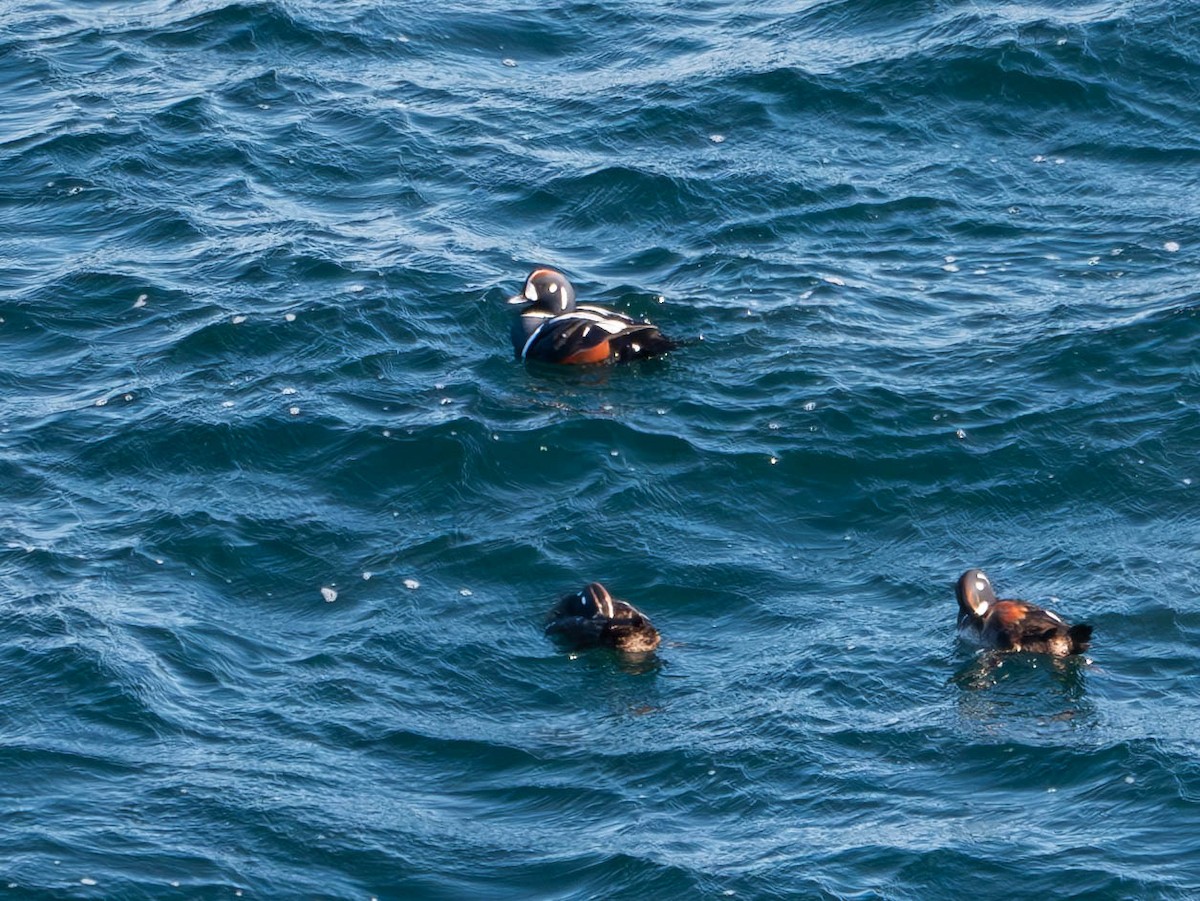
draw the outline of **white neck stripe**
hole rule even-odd
[[[545,321],[530,335],[521,352],[521,358],[525,359],[528,351],[535,340],[545,326]]]

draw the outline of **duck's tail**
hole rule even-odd
[[[1094,628],[1089,624],[1080,624],[1071,627],[1068,631],[1068,636],[1071,641],[1071,653],[1074,654],[1082,653],[1088,649]]]

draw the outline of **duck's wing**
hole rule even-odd
[[[612,333],[609,342],[611,356],[614,362],[648,358],[664,354],[679,347],[679,343],[663,335],[657,326],[645,320],[636,320],[626,314],[599,306],[581,305],[575,311],[595,315],[604,327]]]
[[[1003,631],[1010,639],[1010,646],[1034,649],[1047,645],[1057,637],[1069,637],[1073,654],[1084,649],[1093,629],[1086,625],[1072,627],[1055,613],[1028,602],[1017,600],[1004,600],[995,603],[990,617],[1005,627]]]
[[[625,323],[618,321],[609,321],[604,317],[585,311],[565,314],[546,320],[530,335],[520,353],[523,359],[557,363],[589,363],[606,361],[610,355],[609,340],[627,327]]]

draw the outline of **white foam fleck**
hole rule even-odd
[[[1046,161],[1046,157],[1040,154],[1033,157],[1032,160],[1035,163],[1043,163]]]
[[[657,408],[655,411],[656,415],[662,416],[667,414],[667,410],[663,408]]]
[[[291,396],[289,395],[294,395],[297,393],[297,389],[293,387],[286,387],[281,390],[281,394]]]
[[[768,429],[773,430],[779,430],[781,427],[780,423],[776,422],[769,422],[768,425]]]
[[[247,318],[245,315],[239,315],[234,315],[231,320],[233,324],[241,324],[245,322]]]
[[[469,597],[473,596],[473,592],[467,588],[462,588],[459,592],[460,596],[465,597]]]
[[[1048,788],[1047,789],[1047,793],[1056,793],[1058,788],[1054,787],[1050,787]]]
[[[404,587],[409,590],[416,590],[421,586],[418,580],[411,578],[405,578],[403,582]]]
[[[1124,782],[1127,784],[1134,784],[1135,780],[1135,777],[1131,775],[1126,775],[1124,778]]]
[[[966,439],[966,434],[964,430],[960,428],[956,430],[956,437],[960,439]]]
[[[1093,256],[1088,259],[1087,262],[1089,266],[1093,266],[1097,265],[1100,261],[1100,256]]]
[[[93,886],[97,885],[97,881],[95,879],[88,877],[84,877],[79,880],[82,885]]]
[[[1192,479],[1190,478],[1184,478],[1182,481],[1185,486],[1190,486],[1192,483]]]
[[[164,565],[164,560],[160,558],[156,558],[154,562],[158,565]]]
[[[296,416],[300,414],[300,408],[297,406],[293,406],[289,408],[289,415]]]
[[[615,457],[619,456],[619,451],[615,449],[610,451],[610,456]]]
[[[126,393],[128,394],[123,395],[123,400],[126,402],[130,402],[134,399],[132,394]]]
[[[829,284],[836,286],[845,286],[845,281],[841,278],[837,276],[823,276],[823,280]]]
[[[715,133],[710,135],[709,139],[712,143],[719,144],[724,143],[726,139],[724,135]]]
[[[108,402],[107,398],[99,398],[94,403],[95,406],[100,407],[106,406]]]
[[[320,591],[323,598],[327,603],[331,603],[337,600],[338,594],[336,590],[330,587],[322,587]]]
[[[1165,242],[1163,246],[1166,251],[1171,252],[1178,252],[1180,249],[1180,244],[1174,240]]]
[[[235,403],[232,401],[225,401],[220,405],[224,408],[231,408],[235,406]]]
[[[370,580],[374,574],[370,571],[365,571],[361,574],[364,581]]]
[[[518,65],[515,59],[509,58],[503,58],[502,63],[505,67],[514,68]]]
[[[355,284],[348,286],[347,291],[350,293],[361,293],[365,290],[365,286],[361,284]]]
[[[294,322],[298,316],[294,313],[289,312],[284,315],[285,321],[290,322]]]
[[[960,271],[960,268],[956,264],[952,263],[947,263],[941,267],[944,271],[952,273]]]
[[[453,404],[453,399],[444,397],[440,399],[439,404],[442,405],[449,405]]]
[[[134,308],[138,308],[143,307],[147,304],[148,298],[147,294],[143,293],[137,297],[133,305]]]
[[[391,438],[392,433],[390,429],[384,429],[382,433],[383,437],[387,438]]]
[[[809,412],[815,410],[817,405],[815,401],[809,401],[804,403],[802,409]]]

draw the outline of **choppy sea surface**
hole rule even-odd
[[[379,3],[375,2],[0,2],[0,898],[749,899],[1196,898],[1200,888],[1200,18],[1188,3],[835,0]],[[652,319],[689,345],[660,362],[562,371],[513,360],[504,301],[538,263],[562,267],[584,298]],[[979,655],[955,639],[953,581],[968,566],[985,567],[999,589],[1096,626],[1087,659]],[[653,618],[666,640],[648,659],[565,651],[542,636],[543,617],[558,596],[598,579]]]

